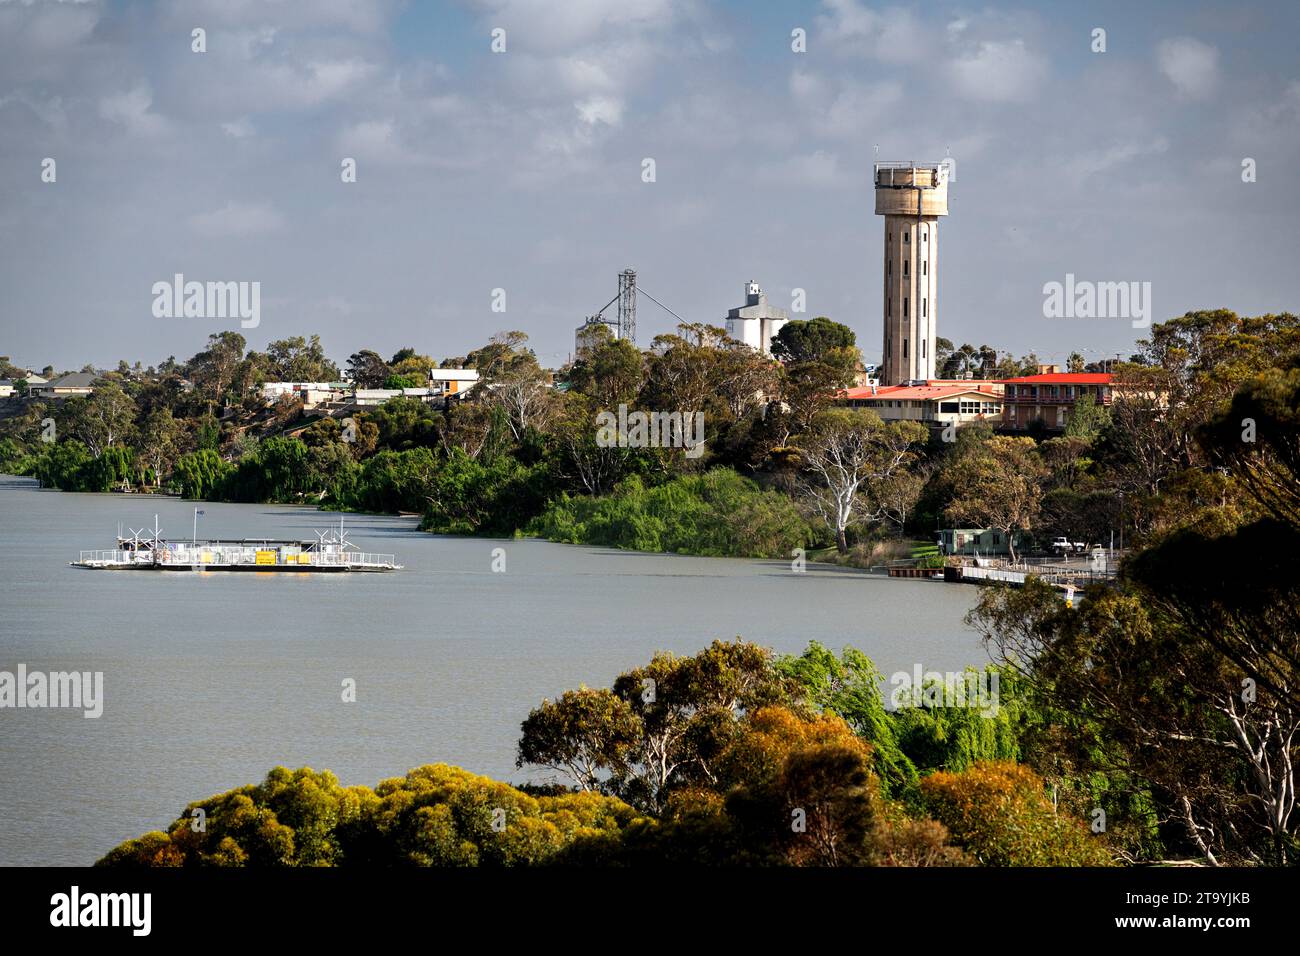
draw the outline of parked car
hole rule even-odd
[[[1053,541],[1051,547],[1052,551],[1059,554],[1078,553],[1082,553],[1086,551],[1088,546],[1083,542],[1073,542],[1064,536],[1058,536]]]

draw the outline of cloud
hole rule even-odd
[[[1027,48],[1022,39],[980,41],[974,49],[951,62],[948,68],[954,84],[954,92],[966,98],[990,102],[1012,102],[1032,99],[1047,75],[1047,65],[1043,57]]]
[[[576,104],[580,117],[584,123],[594,126],[598,123],[616,127],[621,122],[624,105],[622,99],[606,96],[592,96]]]
[[[196,214],[190,218],[190,225],[198,235],[210,238],[223,238],[256,235],[277,231],[283,227],[285,220],[268,204],[228,201],[221,208],[207,213]]]
[[[492,28],[501,27],[507,31],[507,49],[539,53],[558,53],[591,41],[608,29],[663,28],[671,25],[678,17],[684,5],[674,0],[565,0],[561,3],[548,3],[535,0],[477,0],[473,5],[479,9],[484,23]]]
[[[149,111],[154,97],[147,83],[141,83],[128,91],[101,98],[99,105],[99,115],[106,120],[122,125],[129,131],[136,134],[148,136],[157,135],[166,128],[166,121],[159,115]]]
[[[233,138],[240,139],[246,138],[254,135],[255,131],[251,121],[246,117],[234,121],[222,123],[221,128],[225,133]]]
[[[776,186],[837,187],[845,184],[848,178],[840,168],[838,157],[834,153],[818,150],[811,153],[796,155],[784,160],[758,166],[755,175],[758,181],[763,184]]]
[[[1190,37],[1177,37],[1161,41],[1157,48],[1157,62],[1160,70],[1184,97],[1202,99],[1209,95],[1217,85],[1219,76],[1218,63],[1219,56],[1217,48]]]
[[[825,0],[823,5],[828,12],[815,18],[819,34],[835,46],[885,62],[894,63],[918,62],[933,50],[932,38],[910,9],[895,7],[877,11],[866,8],[857,0]]]
[[[1089,177],[1129,163],[1142,157],[1162,154],[1168,151],[1169,143],[1164,137],[1146,143],[1132,142],[1120,143],[1101,150],[1094,150],[1082,152],[1067,160],[1061,166],[1061,173],[1063,177],[1078,184]]]

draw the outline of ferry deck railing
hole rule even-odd
[[[395,555],[341,550],[295,552],[282,555],[278,550],[236,546],[192,547],[182,544],[165,546],[157,550],[86,550],[79,552],[79,564],[131,565],[135,564],[174,567],[200,567],[213,564],[258,566],[258,552],[270,552],[274,561],[263,561],[263,565],[280,567],[294,565],[328,567],[396,567]]]

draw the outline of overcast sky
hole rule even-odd
[[[1126,319],[1044,319],[1043,284],[1066,278],[1151,282],[1155,319],[1221,306],[1252,314],[1300,307],[1296,217],[1300,209],[1300,3],[1279,2],[933,3],[894,6],[857,0],[751,3],[692,0],[468,0],[449,2],[195,0],[161,3],[0,1],[0,353],[34,367],[186,359],[232,320],[153,317],[151,286],[181,272],[187,279],[261,282],[261,325],[243,331],[252,346],[317,331],[336,360],[364,347],[388,355],[403,345],[439,357],[463,354],[500,329],[524,329],[544,364],[559,365],[573,349],[573,328],[616,293],[616,272],[633,266],[644,289],[689,320],[719,323],[753,277],[786,309],[794,288],[806,289],[807,310],[851,325],[869,362],[880,355],[882,221],[873,215],[871,167],[878,144],[880,160],[940,160],[950,151],[958,172],[941,232],[938,335],[1063,360],[1070,350],[1128,354],[1137,333]],[[677,322],[643,298],[638,315],[641,345]],[[357,183],[341,182],[342,158],[356,158]],[[205,29],[207,53],[191,52],[193,28]],[[492,312],[492,289],[506,289],[506,314]],[[1256,160],[1258,182],[1242,183],[1244,158]],[[791,51],[793,29],[806,30],[807,53]],[[491,52],[493,28],[505,29],[506,53]],[[56,160],[56,182],[41,182],[44,158]],[[644,158],[655,159],[656,182],[641,181]],[[1106,30],[1104,54],[1091,51],[1096,27]]]

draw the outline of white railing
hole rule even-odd
[[[282,568],[297,566],[316,567],[353,567],[396,568],[395,555],[338,550],[289,552],[283,553],[278,549],[221,545],[192,547],[187,544],[160,546],[157,551],[101,550],[87,550],[79,552],[79,564],[102,565],[157,565],[165,567],[201,567],[213,565],[259,566]]]
[[[124,550],[84,550],[79,552],[79,563],[108,564],[130,564],[134,563],[147,564],[152,563],[152,556],[150,552],[140,552]]]

